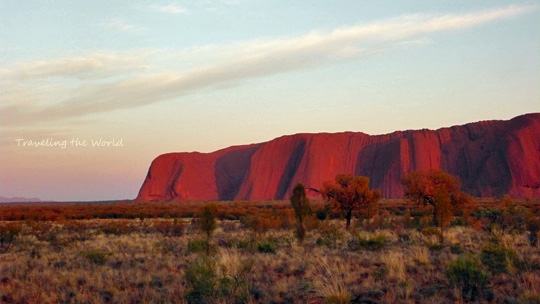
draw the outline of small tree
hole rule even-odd
[[[444,231],[446,227],[450,224],[453,217],[452,207],[451,203],[451,199],[449,194],[447,190],[443,187],[437,190],[434,197],[434,212],[438,225],[440,229],[440,240],[442,244],[444,240]]]
[[[349,174],[338,174],[335,179],[335,182],[328,181],[324,183],[320,192],[325,199],[329,200],[333,207],[343,212],[347,221],[346,228],[349,229],[353,211],[357,210],[361,207],[371,203],[376,202],[382,197],[378,190],[371,190],[369,187],[370,178],[363,176],[359,176],[355,177]]]
[[[304,220],[312,211],[310,203],[306,195],[305,187],[300,183],[294,187],[292,196],[290,197],[291,204],[294,210],[296,219],[297,221],[296,236],[301,243],[305,238],[306,233],[304,225]]]
[[[199,226],[201,230],[206,236],[206,251],[207,255],[209,254],[210,244],[210,240],[217,225],[216,220],[217,205],[213,203],[208,203],[210,204],[205,205],[199,217]]]
[[[404,190],[405,197],[414,202],[420,204],[429,204],[434,207],[433,218],[433,223],[439,227],[437,212],[444,206],[436,207],[435,196],[439,194],[439,199],[442,199],[443,193],[450,198],[449,205],[445,206],[453,213],[460,213],[464,214],[469,212],[472,204],[472,199],[466,194],[460,191],[460,182],[458,178],[451,175],[440,169],[431,169],[426,171],[413,171],[406,175],[402,179],[402,183]]]

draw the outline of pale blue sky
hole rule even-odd
[[[318,1],[312,3],[293,1],[0,1],[0,120],[1,128],[0,159],[0,195],[37,197],[59,200],[89,200],[135,198],[152,159],[162,153],[181,151],[209,152],[232,145],[266,141],[282,135],[304,132],[360,131],[370,134],[381,134],[403,129],[438,128],[482,120],[505,119],[540,110],[540,1]],[[76,138],[123,139],[124,148],[68,147],[20,147],[15,140],[69,140]]]

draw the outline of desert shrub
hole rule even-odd
[[[464,256],[452,261],[446,270],[446,276],[448,279],[451,286],[456,286],[460,288],[462,297],[465,301],[478,301],[488,290],[489,277],[481,268],[479,262],[471,256]]]
[[[305,189],[304,185],[299,183],[294,187],[292,195],[290,199],[291,205],[293,207],[297,223],[295,231],[295,235],[300,243],[305,239],[306,235],[306,231],[304,223],[305,219],[311,215],[312,211],[311,205],[309,199],[307,198]]]
[[[217,226],[216,219],[217,209],[217,205],[213,203],[208,203],[210,204],[205,205],[199,217],[199,227],[206,236],[206,253],[208,254],[210,250],[210,240]]]
[[[430,226],[432,227],[426,227],[422,229],[422,234],[426,236],[436,236],[440,238],[441,236],[441,231],[436,227]]]
[[[502,211],[498,208],[491,208],[481,207],[476,210],[476,211],[472,213],[473,217],[477,220],[486,219],[490,221],[491,222],[497,222],[502,216]]]
[[[102,233],[109,235],[115,235],[128,234],[134,231],[134,227],[130,226],[129,221],[130,220],[108,220],[100,225],[100,229]]]
[[[335,247],[337,242],[338,241],[344,239],[344,234],[343,230],[334,223],[329,221],[325,221],[321,223],[318,229],[321,235],[317,240],[317,245],[323,245],[331,247]]]
[[[234,248],[241,249],[254,249],[255,243],[253,238],[249,238],[247,239],[240,239],[235,241],[233,245]]]
[[[74,237],[72,238],[80,241],[84,241],[90,239],[92,234],[91,230],[87,222],[78,221],[74,220],[68,220],[63,223],[64,230],[70,232],[72,232]]]
[[[98,265],[103,265],[105,264],[110,253],[100,250],[96,249],[92,249],[81,253],[83,254],[82,255],[92,263]]]
[[[328,215],[328,211],[325,209],[318,209],[315,213],[318,220],[322,220],[321,221],[326,219]]]
[[[242,259],[238,252],[226,250],[220,251],[216,270],[219,278],[218,283],[218,295],[228,303],[247,303],[249,298],[250,276],[254,263],[253,258]]]
[[[250,230],[254,237],[255,238],[262,233],[267,231],[271,228],[277,228],[278,226],[277,221],[273,220],[268,217],[264,219],[261,215],[255,214],[250,214],[246,217],[241,219],[241,223]]]
[[[270,253],[274,254],[276,251],[276,244],[274,240],[270,239],[266,239],[258,243],[257,244],[256,248],[258,252],[265,253]]]
[[[374,270],[371,274],[372,277],[377,281],[381,281],[387,278],[389,274],[389,270],[387,266],[386,265],[382,265]]]
[[[175,218],[173,221],[164,220],[160,221],[156,221],[153,225],[156,230],[157,231],[162,234],[166,236],[182,236],[184,232],[185,226],[185,224],[181,221]]]
[[[30,229],[31,232],[38,240],[43,241],[55,242],[57,231],[51,231],[54,230],[53,223],[49,221],[28,221],[27,219],[26,224]]]
[[[203,257],[196,260],[187,267],[184,278],[186,282],[188,289],[185,295],[185,297],[188,303],[210,303],[211,297],[214,295],[217,283],[217,277],[215,271],[216,266],[214,261],[206,257]]]
[[[512,262],[516,257],[516,253],[512,250],[496,244],[490,244],[482,249],[480,258],[483,264],[493,273],[502,273],[508,271],[510,266]]]
[[[1,223],[0,226],[0,253],[4,253],[8,252],[16,240],[21,230],[21,225],[17,223]]]
[[[540,233],[540,218],[539,216],[535,216],[532,212],[529,212],[526,217],[526,227],[529,232],[528,239],[529,241],[531,246],[537,246],[538,244],[538,240]]]
[[[187,251],[189,252],[196,253],[205,252],[208,246],[208,242],[206,240],[196,239],[191,239],[193,240],[189,240],[187,246]]]
[[[520,233],[525,232],[526,218],[528,211],[525,207],[517,204],[510,196],[506,195],[500,200],[500,204],[503,206],[502,209],[501,219],[498,223],[503,230],[503,231],[513,233]]]
[[[188,288],[185,297],[188,303],[247,303],[249,299],[249,274],[253,265],[253,260],[241,260],[237,253],[221,252],[217,261],[204,256],[196,260],[187,267],[184,278]]]
[[[452,244],[450,247],[450,251],[454,254],[459,254],[463,253],[463,250],[459,244]]]
[[[349,249],[355,251],[361,249],[376,251],[381,249],[387,244],[388,240],[385,235],[376,235],[372,237],[363,237],[359,236],[355,239],[348,242]]]

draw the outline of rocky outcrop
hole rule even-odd
[[[138,201],[203,200],[256,200],[288,198],[295,184],[301,182],[308,188],[319,189],[324,181],[333,179],[337,173],[346,173],[368,176],[371,180],[371,188],[380,189],[384,197],[398,198],[403,196],[401,177],[414,169],[440,168],[461,178],[463,190],[475,196],[500,196],[506,193],[516,197],[540,197],[540,113],[521,115],[509,121],[485,121],[435,130],[418,130],[400,131],[389,134],[373,136],[356,132],[305,134],[284,136],[265,143],[231,147],[211,153],[173,153],[161,155],[153,161],[137,198]]]

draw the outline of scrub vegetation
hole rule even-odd
[[[183,203],[134,203],[47,205],[6,205],[0,207],[0,294],[2,303],[465,303],[540,303],[540,248],[538,242],[540,223],[540,200],[515,200],[508,196],[497,200],[468,198],[467,212],[458,212],[463,203],[455,198],[452,191],[433,191],[433,204],[403,200],[377,199],[354,205],[349,223],[347,216],[348,211],[335,202],[307,199],[303,186],[298,186],[290,201]],[[440,217],[441,207],[450,210]]]

